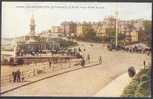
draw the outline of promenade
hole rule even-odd
[[[83,42],[79,42],[79,47],[82,49],[86,49],[86,51],[82,53],[85,55],[90,54],[91,58],[91,60],[95,62],[98,60],[99,56],[102,56],[102,64],[98,64],[94,65],[95,64],[91,62],[89,68],[83,68],[78,66],[74,66],[74,71],[64,73],[53,77],[49,77],[40,81],[18,88],[18,89],[7,92],[1,95],[6,96],[106,96],[108,95],[98,94],[99,91],[100,93],[103,88],[104,88],[111,82],[122,74],[127,73],[128,68],[132,66],[133,66],[137,69],[139,69],[143,68],[143,61],[145,60],[147,64],[151,62],[151,56],[148,56],[145,54],[131,53],[123,51],[108,51],[104,45],[102,44],[87,43]],[[41,75],[45,77],[49,76],[51,74],[44,74],[47,75],[47,76]],[[110,95],[108,96],[114,96],[112,95],[114,94]]]

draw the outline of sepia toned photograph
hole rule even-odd
[[[1,74],[0,81],[1,85],[0,96],[47,96],[51,97],[55,96],[59,97],[63,96],[74,97],[151,97],[151,62],[152,52],[151,54],[152,46],[152,3],[108,2],[10,2],[2,1],[1,21]]]

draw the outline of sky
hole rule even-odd
[[[144,19],[151,20],[152,18],[152,4],[150,3],[115,3],[93,2],[79,2],[75,3],[71,2],[2,2],[2,29],[1,34],[2,32],[2,37],[6,37],[8,38],[13,37],[17,37],[25,35],[29,33],[29,29],[30,19],[33,14],[36,22],[36,32],[38,33],[49,29],[53,26],[59,26],[61,22],[66,21],[71,21],[78,22],[89,21],[93,22],[102,21],[107,16],[115,16],[115,11],[118,11],[119,14],[118,17],[123,20],[138,19],[142,18]]]

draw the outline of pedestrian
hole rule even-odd
[[[13,82],[16,82],[16,72],[13,71],[12,74],[13,78]]]
[[[81,66],[84,67],[85,65],[85,61],[83,57],[81,61]]]
[[[51,63],[52,64],[50,60],[49,62],[49,66],[51,67]]]
[[[17,75],[16,74],[17,80],[17,82],[21,82],[21,73],[19,69],[16,73]]]
[[[102,58],[103,57],[99,56],[99,64],[102,64]]]
[[[24,81],[24,75],[22,71],[21,75],[22,73],[21,79],[23,83]]]
[[[81,48],[80,47],[78,48],[79,52],[81,52]]]
[[[49,68],[51,68],[51,64],[52,64],[50,59],[49,62]]]
[[[146,61],[144,60],[143,64],[144,66],[144,70],[146,66]]]
[[[87,58],[88,63],[90,63],[90,55],[88,53]]]
[[[17,83],[19,80],[19,74],[17,70],[16,73],[15,72],[16,75],[16,79],[15,77]]]

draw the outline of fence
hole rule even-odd
[[[76,66],[78,66],[80,63],[80,59],[73,59],[69,61],[64,62],[66,61],[63,61],[56,63],[49,64],[48,62],[41,63],[37,63],[29,64],[32,66],[30,66],[25,70],[20,70],[21,72],[21,79],[24,78],[24,81],[28,80],[30,78],[38,76],[42,74],[54,72],[65,69],[70,68]],[[3,86],[9,84],[9,83],[13,83],[13,76],[11,72],[9,75],[2,76],[1,79],[1,85]]]

